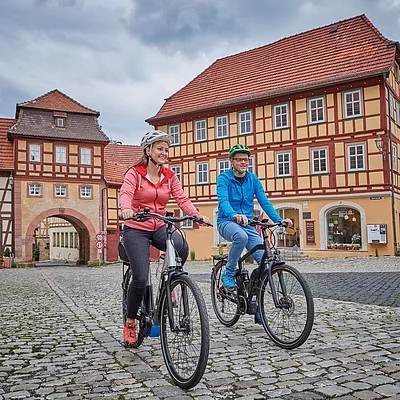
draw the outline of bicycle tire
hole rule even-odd
[[[132,276],[130,268],[128,268],[124,274],[122,287],[123,291],[122,298],[122,313],[123,325],[125,325],[127,317],[127,299],[128,291]],[[140,321],[145,317],[140,314],[138,318],[135,321],[137,339],[135,344],[132,344],[131,347],[136,348],[140,346],[143,342],[144,337],[143,332],[143,321]],[[143,303],[142,301],[141,307],[143,307]]]
[[[211,278],[211,296],[213,308],[217,318],[224,325],[228,327],[235,325],[238,321],[240,317],[238,307],[236,294],[232,294],[224,290],[222,283],[221,276],[226,264],[226,260],[220,260],[215,266]]]
[[[160,313],[161,311],[160,326],[160,335],[163,357],[168,371],[174,382],[180,387],[184,389],[189,389],[195,386],[199,382],[203,375],[207,364],[209,351],[209,324],[206,304],[199,288],[187,275],[180,275],[172,280],[171,285],[171,289],[174,293],[174,306],[173,310],[174,326],[181,328],[179,332],[175,332],[170,329],[166,293],[162,294]],[[189,306],[189,317],[185,316],[184,307],[184,302],[186,298]]]
[[[293,349],[299,347],[306,341],[310,334],[313,326],[314,318],[314,304],[311,291],[306,281],[299,271],[290,265],[282,264],[272,266],[272,279],[278,298],[279,308],[275,306],[271,292],[271,283],[267,272],[261,279],[261,289],[259,293],[259,307],[264,328],[270,339],[280,347],[286,349]],[[282,277],[288,294],[284,297],[279,280],[279,276]]]

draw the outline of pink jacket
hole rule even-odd
[[[146,177],[147,173],[145,166],[136,166],[129,169],[124,178],[124,182],[120,191],[120,205],[122,211],[131,210],[138,212],[142,210],[146,207],[150,208],[151,212],[158,213],[162,215],[166,215],[166,206],[172,194],[179,207],[188,215],[202,217],[188,198],[184,193],[179,180],[173,171],[165,167],[162,167],[162,178],[156,185]],[[124,222],[127,226],[137,229],[149,231],[155,231],[164,225],[163,221],[152,219],[145,222],[139,222],[128,220]]]

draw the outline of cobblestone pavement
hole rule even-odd
[[[193,262],[187,264],[187,269],[197,281],[206,299],[210,320],[211,342],[208,366],[202,380],[195,388],[185,391],[175,386],[170,380],[165,368],[158,338],[148,338],[139,349],[125,349],[121,346],[122,332],[120,298],[121,269],[118,265],[95,268],[63,266],[0,270],[0,399],[136,399],[140,398],[163,399],[318,399],[400,399],[400,282],[400,259],[393,257],[331,260],[307,260],[288,262],[304,273],[314,293],[315,301],[315,324],[309,339],[300,348],[293,350],[282,350],[270,341],[261,326],[253,324],[252,316],[243,316],[234,327],[228,328],[219,324],[213,312],[209,294],[209,279],[212,262]]]

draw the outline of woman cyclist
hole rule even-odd
[[[179,206],[186,214],[201,218],[208,224],[209,218],[200,214],[184,193],[179,180],[173,171],[164,166],[167,160],[170,143],[170,136],[162,131],[154,130],[146,133],[141,140],[141,148],[144,154],[125,174],[124,181],[120,191],[120,204],[123,218],[126,219],[147,207],[153,212],[165,215],[167,202],[173,197]],[[124,329],[124,344],[129,347],[136,342],[136,336],[135,319],[143,297],[148,276],[150,253],[150,241],[153,246],[162,251],[166,251],[166,228],[164,222],[150,218],[147,222],[139,222],[131,220],[124,221],[123,240],[124,247],[128,257],[132,274],[132,280],[128,291],[127,302],[127,317]],[[176,248],[180,249],[179,253],[183,263],[187,260],[189,250],[187,243],[183,241],[181,235],[176,232],[173,237]]]

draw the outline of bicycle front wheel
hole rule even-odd
[[[224,325],[230,327],[237,323],[240,317],[238,309],[237,292],[228,292],[223,286],[221,276],[224,270],[225,270],[226,260],[220,260],[215,266],[211,278],[211,298],[215,314],[220,322]]]
[[[187,389],[194,387],[200,380],[204,373],[208,359],[209,349],[209,324],[207,311],[204,299],[198,286],[185,274],[173,279],[171,283],[173,307],[171,316],[168,315],[167,294],[165,293],[161,301],[161,309],[160,332],[163,357],[168,371],[174,382],[182,388]],[[170,316],[173,321],[173,329],[170,328]]]
[[[276,265],[272,267],[272,279],[266,274],[262,277],[260,295],[259,301],[262,321],[264,328],[271,339],[281,348],[290,349],[296,348],[303,344],[307,339],[312,329],[314,318],[314,304],[311,291],[305,279],[295,268],[288,265],[283,264],[281,265]],[[275,288],[278,303],[276,307],[272,294],[271,287]]]

